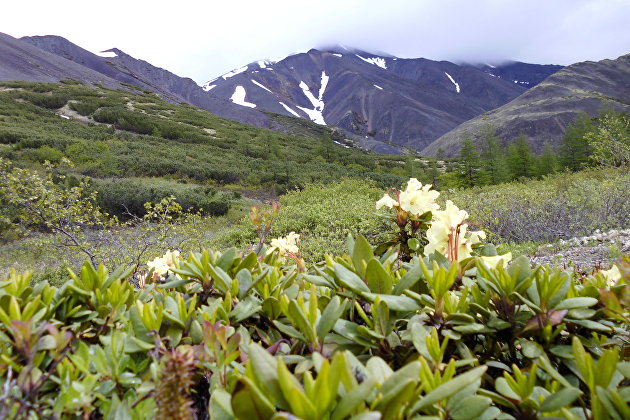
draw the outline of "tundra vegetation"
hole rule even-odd
[[[301,137],[261,130],[220,119],[192,107],[172,105],[151,94],[91,89],[69,82],[61,84],[3,83],[0,101],[0,287],[0,418],[224,419],[516,418],[621,419],[630,417],[629,258],[616,252],[612,268],[577,274],[548,266],[533,267],[512,243],[548,241],[628,226],[627,117],[612,114],[578,120],[568,132],[564,143],[579,142],[582,155],[557,157],[551,148],[534,158],[522,138],[504,153],[488,127],[486,149],[463,148],[460,160],[431,160],[370,154],[333,145],[335,133],[299,126]],[[262,204],[285,192],[272,207]]]
[[[68,270],[68,280],[56,287],[44,281],[33,284],[30,272],[12,272],[0,285],[0,313],[2,390],[0,408],[3,418],[74,418],[243,419],[300,418],[304,419],[387,418],[440,418],[444,419],[513,418],[624,419],[630,415],[630,370],[629,353],[630,262],[626,257],[610,270],[579,277],[549,266],[531,267],[527,259],[499,253],[468,221],[468,213],[448,200],[443,206],[437,201],[439,193],[411,178],[404,190],[389,189],[376,204],[379,216],[396,226],[389,241],[374,249],[363,236],[346,238],[346,254],[326,254],[321,262],[307,264],[301,256],[299,236],[295,231],[252,250],[200,251],[184,256],[173,250],[140,266],[112,270],[85,262],[79,271]],[[253,211],[251,219],[263,242],[278,216],[277,209]]]

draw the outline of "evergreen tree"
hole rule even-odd
[[[550,144],[546,142],[544,146],[542,154],[536,159],[536,175],[540,177],[546,175],[551,174],[557,171],[558,167],[558,161],[557,156]]]
[[[583,113],[571,124],[567,128],[560,147],[560,162],[562,166],[573,171],[577,171],[584,168],[588,163],[591,150],[588,140],[586,138],[586,134],[594,129],[593,121],[587,114]]]
[[[432,185],[437,188],[437,187],[439,183],[439,178],[441,174],[438,168],[437,164],[437,160],[431,160],[430,165],[428,171],[427,177]]]
[[[516,139],[508,148],[507,157],[507,161],[509,169],[510,170],[512,179],[517,179],[523,177],[532,177],[534,174],[534,162],[535,158],[532,154],[531,149],[524,134],[520,134]]]
[[[487,178],[488,183],[493,184],[497,184],[508,181],[509,176],[505,161],[504,151],[500,144],[499,139],[495,133],[494,127],[488,125],[481,131],[481,156],[483,160],[482,166]]]
[[[333,151],[334,145],[331,136],[327,133],[323,133],[320,139],[320,146],[318,152],[318,154],[324,158],[327,162],[331,162],[333,158]]]
[[[481,161],[479,154],[477,152],[474,144],[470,138],[465,138],[462,143],[459,156],[460,160],[460,167],[459,176],[463,187],[471,187],[482,184]]]

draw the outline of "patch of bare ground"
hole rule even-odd
[[[530,259],[533,264],[543,264],[558,265],[565,268],[573,268],[580,271],[598,268],[609,268],[622,254],[630,254],[630,229],[626,230],[612,230],[608,232],[595,232],[592,236],[578,237],[567,240],[562,240],[555,244],[551,244],[541,247]]]

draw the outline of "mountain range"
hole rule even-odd
[[[442,135],[469,119],[507,103],[562,67],[509,62],[503,66],[459,64],[425,59],[406,59],[376,55],[343,47],[334,47],[292,55],[276,62],[257,61],[213,79],[204,84],[204,89],[217,98],[227,98],[246,107],[310,119],[318,123],[340,127],[358,137],[360,145],[376,149],[382,143],[420,150]]]
[[[595,115],[604,102],[617,110],[626,110],[630,101],[628,55],[615,60],[579,63],[568,67],[513,62],[495,63],[456,63],[418,58],[401,58],[338,46],[314,49],[275,61],[265,60],[253,62],[210,80],[201,86],[191,79],[179,76],[114,48],[95,54],[59,36],[37,36],[18,39],[0,33],[0,80],[53,81],[72,78],[89,85],[97,84],[116,89],[151,91],[171,102],[198,106],[222,117],[283,132],[291,131],[295,117],[332,127],[357,146],[383,153],[401,153],[405,148],[434,156],[440,148],[450,157],[457,153],[461,138],[468,136],[474,139],[482,127],[491,124],[506,143],[522,132],[529,136],[536,151],[545,140],[556,144],[567,126],[580,111]]]
[[[458,152],[462,137],[469,137],[476,143],[485,126],[493,126],[497,135],[505,143],[521,134],[525,135],[534,152],[540,153],[546,142],[552,145],[559,144],[567,126],[583,112],[593,117],[606,110],[630,113],[630,53],[614,60],[590,61],[577,63],[564,68],[510,102],[489,112],[480,115],[462,124],[439,138],[421,151],[422,155],[435,156],[440,148],[446,156],[455,156]]]

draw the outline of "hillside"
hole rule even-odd
[[[604,60],[597,62],[586,61],[569,66],[556,73],[507,104],[467,121],[444,135],[421,151],[423,155],[434,156],[441,147],[446,156],[454,156],[458,153],[460,142],[464,137],[469,136],[475,141],[487,125],[493,126],[501,139],[505,144],[522,133],[526,135],[534,151],[539,153],[546,141],[557,147],[563,136],[566,128],[581,112],[594,116],[607,107],[622,112],[630,112],[630,55],[625,55],[613,60]]]
[[[186,103],[198,106],[225,118],[258,126],[283,131],[283,127],[273,122],[263,113],[253,110],[244,110],[230,102],[209,96],[191,79],[180,77],[168,71],[132,57],[117,49],[113,49],[96,55],[59,36],[48,36],[26,37],[19,39],[0,33],[0,81],[10,81],[14,80],[27,81],[55,82],[65,79],[72,78],[88,85],[99,84],[109,88],[130,90],[140,92],[145,90],[157,93],[164,99],[176,103]]]
[[[305,128],[301,134],[311,137],[296,137],[220,118],[200,108],[166,102],[154,93],[136,94],[102,88],[93,89],[70,81],[61,84],[17,82],[0,82],[0,156],[29,167],[45,160],[58,161],[65,156],[76,162],[76,172],[94,177],[164,177],[172,180],[248,190],[281,191],[314,182],[330,182],[345,176],[376,179],[382,185],[397,184],[401,178],[391,172],[405,164],[384,156],[380,156],[343,146],[343,139],[325,127]]]
[[[520,71],[521,83],[515,83],[510,79],[489,74],[471,65],[459,65],[444,61],[439,62],[425,59],[404,59],[388,56],[379,56],[362,51],[336,47],[291,55],[277,62],[265,60],[252,63],[211,80],[204,85],[204,89],[217,98],[229,99],[247,109],[262,109],[276,113],[310,119],[320,124],[338,126],[357,136],[364,147],[375,148],[381,143],[420,150],[443,134],[465,121],[510,101],[541,80],[541,74],[553,74],[560,66],[545,66],[521,64]],[[512,72],[503,74],[512,78]]]
[[[295,117],[322,125],[334,126],[355,145],[382,153],[399,153],[405,148],[420,150],[440,136],[473,117],[507,103],[557,70],[559,66],[512,63],[478,66],[423,59],[404,59],[388,56],[379,56],[362,51],[338,47],[291,55],[277,62],[265,60],[249,64],[212,80],[201,87],[190,78],[181,77],[114,48],[95,54],[59,36],[36,36],[17,39],[4,34],[0,39],[2,56],[9,58],[0,64],[0,80],[55,81],[71,78],[89,85],[98,83],[111,88],[154,92],[169,102],[189,104],[203,108],[219,116],[252,125],[292,134],[301,131],[300,123],[278,116]]]

